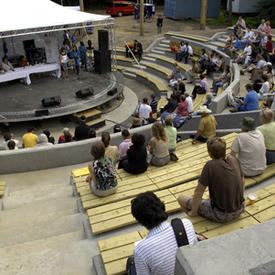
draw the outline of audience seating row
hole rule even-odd
[[[209,42],[209,39],[195,36],[187,34],[178,33],[172,32],[168,32],[164,34],[166,35],[164,36],[171,36],[178,37],[184,39],[188,39],[201,42],[205,43]]]
[[[275,185],[271,185],[256,192],[258,198],[254,205],[249,205],[247,197],[245,202],[246,206],[246,211],[236,220],[232,222],[224,224],[216,223],[212,222],[201,217],[188,217],[193,224],[196,232],[205,234],[209,238],[210,238],[224,234],[266,221],[275,217]],[[104,266],[107,275],[124,274],[127,258],[133,254],[133,250],[136,242],[146,237],[147,233],[146,229],[133,232],[98,242],[98,245]]]
[[[1,183],[0,181],[0,198],[2,198],[4,196],[6,188],[6,182],[2,181]]]

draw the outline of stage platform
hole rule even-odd
[[[118,72],[103,74],[102,75],[94,73],[81,71],[79,80],[77,80],[76,75],[71,72],[70,71],[69,78],[65,80],[56,78],[47,74],[33,75],[31,85],[26,85],[18,80],[2,83],[0,85],[0,123],[17,122],[39,120],[41,120],[69,115],[75,113],[96,107],[108,102],[117,96],[117,94],[110,96],[106,95],[108,91],[116,87],[119,93],[124,87],[122,74]],[[43,107],[41,101],[44,97],[52,97],[55,96],[61,96],[61,104],[56,107]],[[94,92],[94,96],[90,96],[85,99],[78,99],[75,94],[78,90],[84,89],[89,87],[93,88]],[[44,110],[48,108],[49,115],[39,117],[35,116],[35,110]]]

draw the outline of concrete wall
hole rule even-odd
[[[39,148],[23,149],[12,151],[0,151],[0,174],[16,173],[37,170],[46,169],[65,166],[87,162],[92,159],[90,152],[92,144],[96,141],[100,140],[99,136],[98,138],[64,144],[58,144],[51,147]],[[215,115],[216,119],[218,123],[217,128],[217,135],[221,136],[233,132],[240,131],[240,123],[243,117],[248,115],[256,119],[257,126],[260,124],[259,117],[259,112],[258,112],[236,113],[228,115],[220,114]],[[194,134],[198,127],[200,117],[198,116],[191,119],[188,124],[185,125],[179,129],[179,135],[181,135],[183,139],[189,138],[190,134]],[[150,131],[151,125],[146,126],[130,130],[131,134],[138,132],[144,134],[148,143],[151,133]],[[122,142],[121,133],[111,134],[111,145],[118,145]]]
[[[230,274],[238,275],[261,274],[274,274],[275,266],[275,247],[274,243],[275,237],[275,233],[274,229],[275,225],[275,218],[273,220],[253,226],[214,238],[200,242],[195,245],[186,246],[179,248],[176,257],[175,275],[202,275],[209,274],[213,275]]]

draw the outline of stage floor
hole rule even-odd
[[[0,122],[6,122],[25,121],[50,118],[67,115],[89,109],[103,104],[117,95],[109,96],[106,93],[111,89],[115,87],[122,89],[123,87],[123,78],[120,73],[110,73],[101,75],[89,72],[81,71],[79,80],[77,80],[76,75],[71,72],[70,71],[69,78],[65,80],[56,78],[48,74],[32,75],[31,77],[32,83],[28,86],[18,80],[8,82],[0,84]],[[55,96],[61,96],[61,105],[54,107],[50,107],[46,108],[42,106],[41,100],[46,97],[52,97]],[[76,97],[75,92],[92,86],[95,94],[84,99],[80,99]],[[42,110],[47,108],[49,111],[49,116],[41,117],[35,117],[35,110]]]

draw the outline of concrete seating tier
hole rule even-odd
[[[165,36],[173,36],[178,37],[184,39],[188,39],[201,42],[205,43],[209,42],[209,39],[204,38],[191,35],[178,33],[171,32],[167,32],[166,34],[165,32]]]
[[[2,181],[1,183],[0,181],[0,198],[2,198],[4,196],[6,188],[6,182]]]
[[[258,198],[254,205],[248,205],[248,201],[247,197],[245,202],[246,206],[246,210],[237,220],[224,224],[212,222],[202,217],[187,217],[193,224],[196,232],[205,234],[209,238],[217,236],[248,227],[271,219],[275,217],[275,185],[271,185],[256,192]],[[125,274],[125,270],[127,258],[133,255],[133,251],[135,246],[135,242],[139,241],[146,237],[147,233],[146,229],[133,232],[98,242],[98,245],[105,270],[107,275]]]

